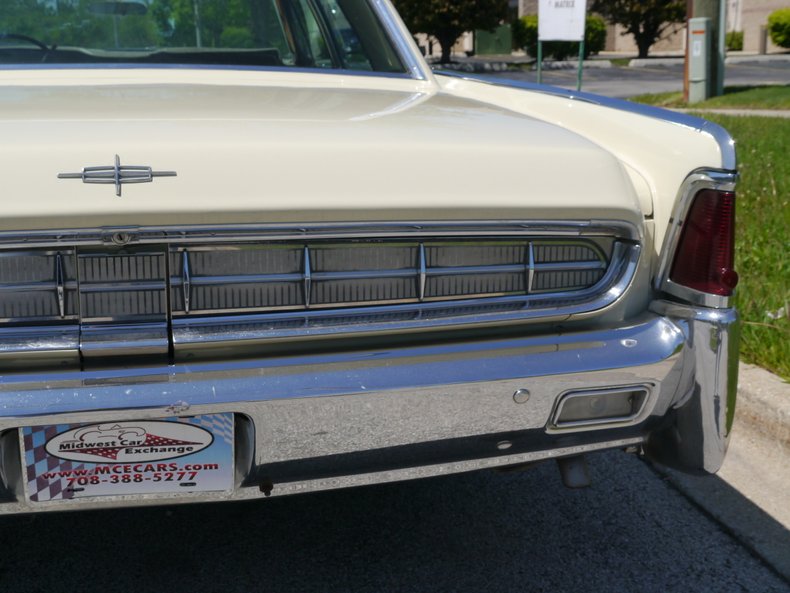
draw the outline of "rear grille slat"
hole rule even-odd
[[[551,291],[574,291],[591,287],[602,278],[609,263],[599,243],[515,240],[392,242],[359,240],[347,243],[219,245],[208,247],[165,247],[137,252],[87,252],[78,254],[80,313],[82,322],[160,320],[168,314],[177,316],[302,309],[313,307],[352,307],[372,304],[481,298]],[[75,314],[74,299],[67,298],[77,287],[73,263],[75,251],[0,257],[0,310],[5,318],[42,320],[68,314]],[[165,254],[167,250],[173,272],[169,280],[170,311],[166,302]]]
[[[81,348],[97,356],[123,344],[124,352],[167,352],[168,340],[175,349],[201,335],[214,335],[217,327],[234,328],[242,334],[272,337],[328,332],[353,332],[397,322],[416,327],[432,323],[476,323],[497,315],[510,320],[593,310],[616,282],[622,283],[627,267],[635,263],[639,248],[631,238],[602,233],[589,237],[549,237],[546,232],[531,237],[523,229],[520,236],[434,236],[367,238],[363,236],[280,240],[275,238],[199,244],[172,240],[129,248],[98,246],[0,252],[0,319],[10,328],[44,327],[50,323],[68,325],[80,332]]]
[[[56,322],[71,319],[77,314],[75,254],[73,250],[66,249],[62,251],[37,251],[0,253],[0,320],[33,323]]]
[[[135,322],[165,319],[167,312],[165,291],[166,287],[165,253],[149,250],[144,252],[112,253],[82,253],[78,254],[79,274],[80,313],[83,322],[111,321],[118,322]]]

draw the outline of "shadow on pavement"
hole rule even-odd
[[[725,530],[729,532],[774,569],[777,573],[790,582],[790,531],[746,497],[739,491],[718,476],[708,476],[702,477],[685,475],[660,466],[655,466],[656,471],[665,476],[685,495],[697,504],[702,510],[721,524]],[[790,505],[790,493],[787,499]]]
[[[564,490],[553,462],[519,474],[476,473],[342,491],[270,499],[257,502],[0,518],[4,545],[0,555],[0,586],[5,593],[20,591],[123,591],[324,592],[459,591],[463,592],[584,591],[698,592],[734,590],[787,591],[787,585],[636,457],[611,451],[590,458],[593,487],[577,491]]]

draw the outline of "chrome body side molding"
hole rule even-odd
[[[552,95],[566,99],[580,101],[661,120],[695,130],[712,137],[720,148],[723,170],[736,171],[737,164],[734,140],[724,128],[714,123],[698,117],[657,107],[580,91],[574,91],[553,86],[480,75],[441,70],[433,72],[437,75],[451,77],[493,85],[520,89]]]

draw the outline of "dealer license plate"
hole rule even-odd
[[[181,418],[169,418],[157,420],[106,422],[94,424],[65,424],[25,427],[21,431],[26,478],[27,495],[30,501],[40,502],[102,496],[187,492],[230,491],[233,487],[234,427],[232,412]]]

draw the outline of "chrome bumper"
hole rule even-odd
[[[0,513],[240,499],[344,487],[511,465],[602,449],[644,445],[655,458],[690,471],[715,472],[722,463],[732,419],[737,381],[737,339],[735,310],[707,310],[655,302],[651,313],[625,327],[584,332],[310,355],[136,369],[6,375],[0,378],[0,473],[6,494],[0,493]],[[135,420],[230,411],[236,414],[236,486],[232,493],[102,497],[35,504],[24,499],[17,428],[30,425]],[[559,396],[569,391],[630,386],[645,386],[649,393],[641,413],[629,421],[562,430],[549,428]]]

